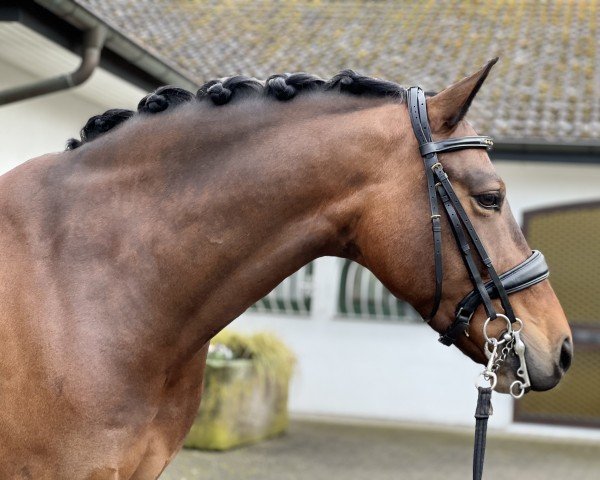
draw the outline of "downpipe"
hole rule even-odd
[[[75,71],[47,79],[20,86],[10,88],[0,91],[0,106],[72,88],[85,82],[92,74],[100,62],[101,53],[106,37],[107,32],[105,27],[101,25],[96,25],[85,32],[82,46],[83,50],[81,58],[81,63]]]
[[[196,80],[188,77],[178,71],[178,67],[158,58],[120,32],[108,26],[87,10],[79,5],[75,0],[33,0],[38,4],[52,13],[80,30],[84,31],[98,25],[105,26],[108,30],[105,47],[118,55],[128,62],[160,81],[164,85],[168,84],[180,86],[194,92],[198,87]]]

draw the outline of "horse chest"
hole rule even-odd
[[[197,411],[201,393],[204,349],[173,375],[161,388],[144,390],[145,396],[134,390],[130,392],[123,384],[105,377],[106,371],[92,371],[85,369],[77,373],[66,371],[57,376],[31,366],[22,366],[13,373],[0,392],[0,458],[0,479],[59,479],[128,480],[157,478],[180,447]],[[7,374],[4,368],[0,374]]]

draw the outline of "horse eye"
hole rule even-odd
[[[476,195],[475,198],[480,205],[484,208],[489,209],[500,209],[500,197],[498,193],[483,193],[485,194]]]

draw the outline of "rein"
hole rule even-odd
[[[407,90],[407,103],[413,131],[419,143],[420,152],[424,162],[427,184],[433,235],[435,268],[435,289],[433,307],[425,321],[431,320],[437,312],[442,298],[443,281],[441,216],[439,206],[440,200],[447,217],[474,289],[460,301],[456,308],[454,321],[446,331],[440,335],[439,341],[446,346],[453,345],[461,334],[466,333],[475,311],[482,303],[488,317],[483,326],[485,341],[484,350],[489,361],[475,384],[479,393],[475,416],[476,424],[473,464],[473,480],[480,480],[482,475],[488,417],[492,414],[491,395],[497,384],[497,372],[511,352],[519,359],[519,367],[516,373],[518,378],[510,385],[510,394],[515,398],[520,398],[531,385],[525,360],[525,345],[521,338],[523,322],[516,317],[508,296],[545,280],[549,273],[544,257],[539,251],[533,251],[531,257],[499,276],[439,160],[437,154],[472,148],[484,148],[489,150],[493,145],[493,138],[485,136],[467,136],[433,142],[428,119],[425,93],[420,87],[412,87]],[[490,323],[499,317],[506,322],[506,330],[499,339],[488,336],[487,330]],[[475,259],[475,255],[482,263],[491,281],[484,283]],[[497,313],[491,301],[499,297],[504,313]],[[489,382],[487,387],[478,384]]]

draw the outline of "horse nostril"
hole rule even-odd
[[[563,372],[567,371],[571,365],[573,353],[573,349],[571,341],[568,338],[564,340],[561,350],[559,365]]]

